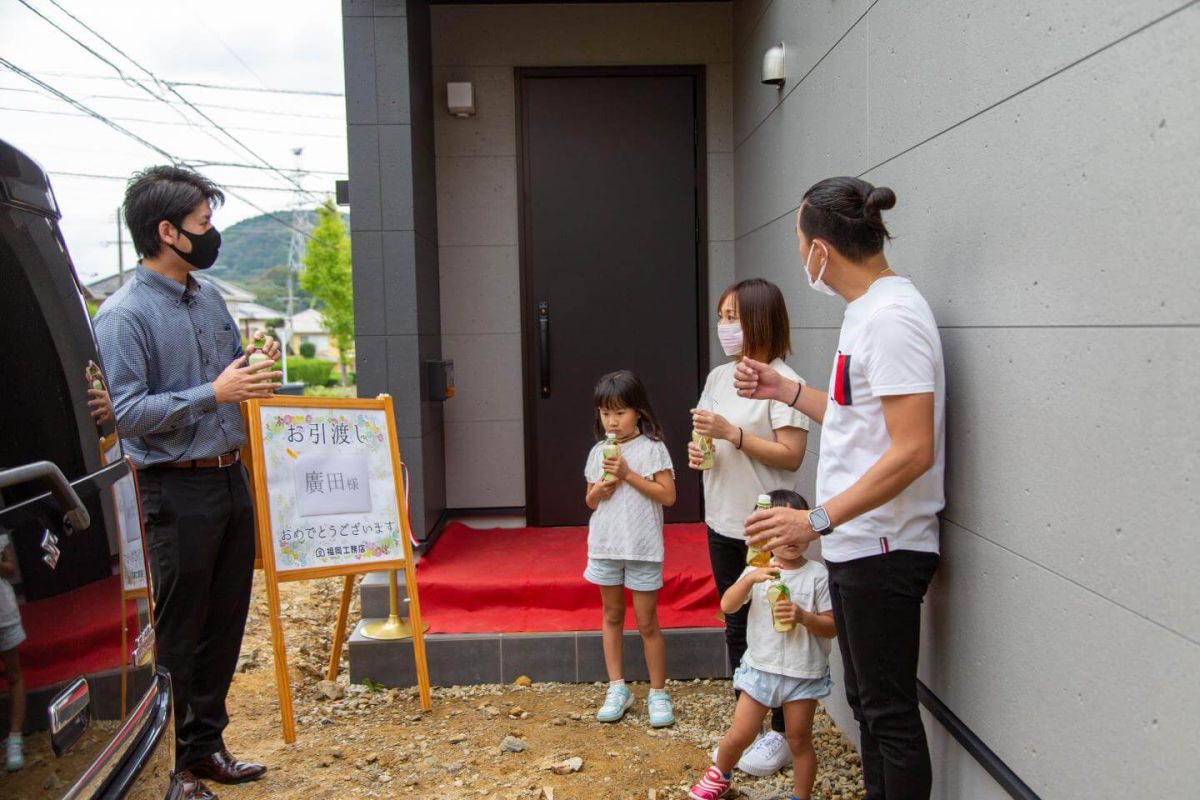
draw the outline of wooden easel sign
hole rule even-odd
[[[280,610],[278,582],[346,576],[342,606],[346,607],[354,574],[403,568],[410,602],[409,613],[414,631],[414,654],[422,707],[428,711],[431,700],[401,470],[401,462],[390,395],[371,399],[281,397],[247,402],[248,436],[253,456],[253,480],[259,550],[265,574],[284,741],[291,743],[296,736]],[[344,611],[334,637],[333,673],[344,632]]]

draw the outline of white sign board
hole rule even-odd
[[[140,508],[133,475],[129,474],[114,483],[112,488],[115,506],[117,510],[118,534],[120,538],[120,548],[122,588],[128,594],[144,592],[148,587],[142,537],[142,530],[139,518]]]
[[[369,478],[369,458],[363,453],[331,455],[323,452],[310,452],[298,457],[293,465],[295,487],[299,516],[306,517],[351,513],[369,513],[371,509]]]
[[[263,470],[269,502],[270,526],[276,569],[278,573],[398,560],[404,557],[391,448],[385,410],[346,408],[285,407],[271,405],[257,408],[263,448]]]

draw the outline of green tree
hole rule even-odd
[[[342,385],[347,383],[349,355],[354,345],[354,319],[350,240],[341,216],[331,200],[317,210],[318,220],[311,233],[304,258],[304,269],[300,276],[300,286],[316,298],[316,306],[321,312],[332,341],[338,350]]]

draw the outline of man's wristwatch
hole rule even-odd
[[[819,506],[810,511],[809,521],[813,531],[821,536],[825,536],[832,532],[834,528],[826,511],[823,506]]]

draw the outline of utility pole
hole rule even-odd
[[[292,232],[290,241],[286,275],[287,285],[286,326],[282,354],[283,360],[282,369],[284,382],[288,382],[287,369],[287,345],[291,342],[292,318],[295,312],[294,281],[303,266],[308,228],[308,218],[305,195],[298,187],[293,194],[292,207]],[[304,176],[302,165],[303,147],[293,148],[295,178],[298,186],[302,184]]]
[[[123,232],[122,209],[118,206],[116,212],[117,237],[118,273],[119,280],[118,287],[123,286],[124,280],[123,238]]]

